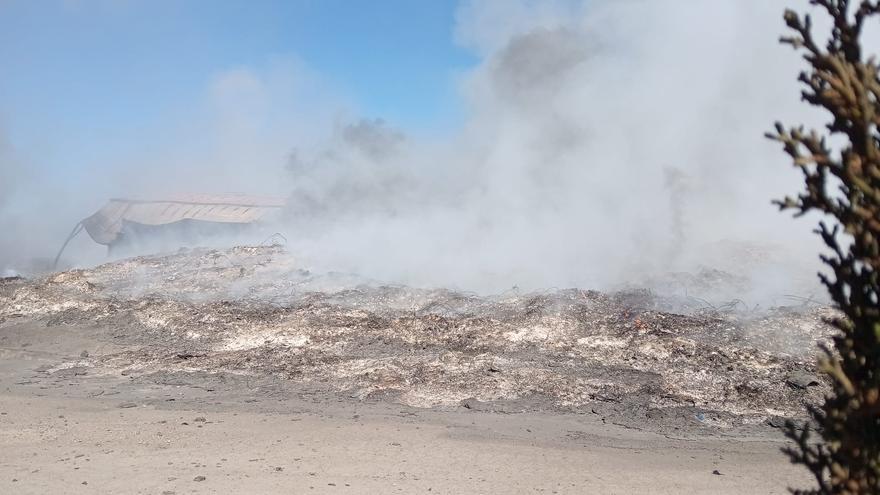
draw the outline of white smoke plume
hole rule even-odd
[[[106,193],[158,162],[166,164],[136,182],[142,193],[184,184],[217,190],[283,194],[291,201],[282,226],[290,250],[308,267],[356,273],[389,282],[493,292],[516,286],[526,289],[557,287],[609,288],[647,280],[667,272],[696,270],[702,264],[753,277],[756,299],[812,289],[817,245],[808,220],[795,221],[775,211],[770,200],[798,190],[800,177],[775,145],[761,137],[774,121],[816,122],[799,101],[795,77],[800,67],[797,55],[776,42],[783,29],[781,3],[756,0],[488,0],[463,2],[458,9],[454,40],[480,57],[477,65],[458,79],[465,110],[464,124],[455,132],[428,136],[407,131],[376,116],[359,119],[355,103],[329,91],[300,63],[236,69],[219,75],[209,88],[206,107],[182,134],[203,133],[198,145],[130,158],[124,172],[91,192]],[[152,148],[162,148],[162,138],[154,136]]]
[[[491,291],[512,287],[605,287],[706,264],[761,277],[760,284],[768,293],[796,290],[791,277],[811,279],[816,246],[807,225],[775,212],[769,200],[797,190],[799,175],[761,134],[777,119],[812,120],[800,104],[794,79],[798,69],[797,56],[776,43],[781,30],[781,7],[767,2],[739,1],[632,0],[579,2],[484,1],[463,3],[457,16],[456,39],[482,57],[481,63],[462,79],[461,90],[468,107],[467,122],[458,134],[439,144],[414,141],[386,124],[366,121],[340,129],[328,148],[309,158],[297,154],[290,167],[294,187],[292,221],[321,226],[293,244],[314,261],[380,278],[416,284],[452,286]]]

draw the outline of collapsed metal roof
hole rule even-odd
[[[247,224],[259,221],[271,213],[280,210],[285,204],[284,200],[278,198],[251,196],[240,194],[181,194],[158,199],[128,199],[118,198],[112,199],[102,208],[76,225],[62,246],[54,262],[56,266],[61,255],[67,245],[80,231],[85,230],[95,242],[109,246],[120,240],[125,224],[137,224],[149,226],[157,226],[168,225],[187,220],[233,224]]]
[[[276,198],[258,197],[234,194],[210,195],[203,194],[179,195],[163,199],[153,200],[127,199],[111,199],[105,206],[89,217],[82,221],[82,225],[95,242],[109,246],[118,239],[122,231],[124,222],[155,226],[169,224],[185,220],[194,220],[210,222],[244,224],[256,222],[285,205],[284,201]]]

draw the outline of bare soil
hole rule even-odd
[[[808,481],[778,450],[784,444],[778,429],[786,418],[803,422],[804,405],[819,402],[827,386],[814,369],[815,344],[831,332],[821,321],[832,310],[814,305],[757,312],[680,300],[638,289],[610,294],[575,289],[526,294],[515,291],[492,296],[384,285],[345,274],[312,274],[278,247],[242,247],[224,251],[194,250],[167,256],[133,258],[85,270],[68,271],[33,280],[0,280],[0,476],[0,487],[13,493],[81,492],[110,493],[342,492],[523,493],[783,493]]]

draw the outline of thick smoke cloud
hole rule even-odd
[[[776,43],[781,27],[779,6],[754,1],[629,1],[575,2],[465,2],[458,15],[457,40],[484,58],[462,81],[461,90],[470,112],[463,130],[442,144],[414,142],[383,125],[365,122],[340,131],[315,161],[293,160],[292,180],[308,184],[295,187],[292,202],[298,209],[291,219],[322,225],[317,237],[295,241],[296,249],[315,262],[393,281],[496,291],[515,285],[526,288],[561,286],[606,287],[649,279],[665,272],[715,266],[753,277],[766,294],[809,290],[816,248],[807,226],[775,213],[770,200],[797,189],[798,174],[786,165],[777,148],[760,136],[778,118],[809,120],[796,96],[797,57]],[[345,134],[355,128],[368,141],[352,142]]]
[[[782,30],[781,5],[757,0],[608,0],[576,1],[487,0],[463,2],[458,11],[454,39],[479,57],[481,62],[459,78],[459,91],[467,113],[460,129],[450,134],[425,136],[381,120],[381,116],[356,117],[358,107],[299,62],[227,71],[215,77],[197,114],[145,140],[154,152],[126,156],[129,167],[118,169],[92,194],[101,199],[135,183],[140,196],[182,189],[280,194],[290,198],[280,229],[288,239],[290,249],[307,268],[350,272],[389,282],[496,292],[515,286],[525,289],[560,287],[608,288],[659,279],[666,273],[711,266],[752,278],[750,293],[735,296],[762,301],[780,294],[811,292],[817,245],[807,220],[795,222],[775,211],[769,200],[797,190],[799,178],[775,146],[761,137],[774,121],[816,122],[799,102],[795,77],[800,67],[796,55],[776,42]]]

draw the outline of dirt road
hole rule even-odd
[[[785,493],[785,487],[806,482],[801,471],[789,465],[779,451],[779,438],[694,438],[683,440],[613,425],[592,414],[521,413],[511,414],[470,409],[438,410],[414,409],[382,401],[365,402],[323,389],[274,380],[205,373],[170,373],[138,378],[70,367],[47,373],[65,359],[76,359],[75,350],[88,343],[81,338],[47,340],[21,348],[4,347],[0,361],[0,489],[4,493],[133,493],[156,494],[211,493],[322,493],[334,494],[387,493],[511,493],[714,493]]]

